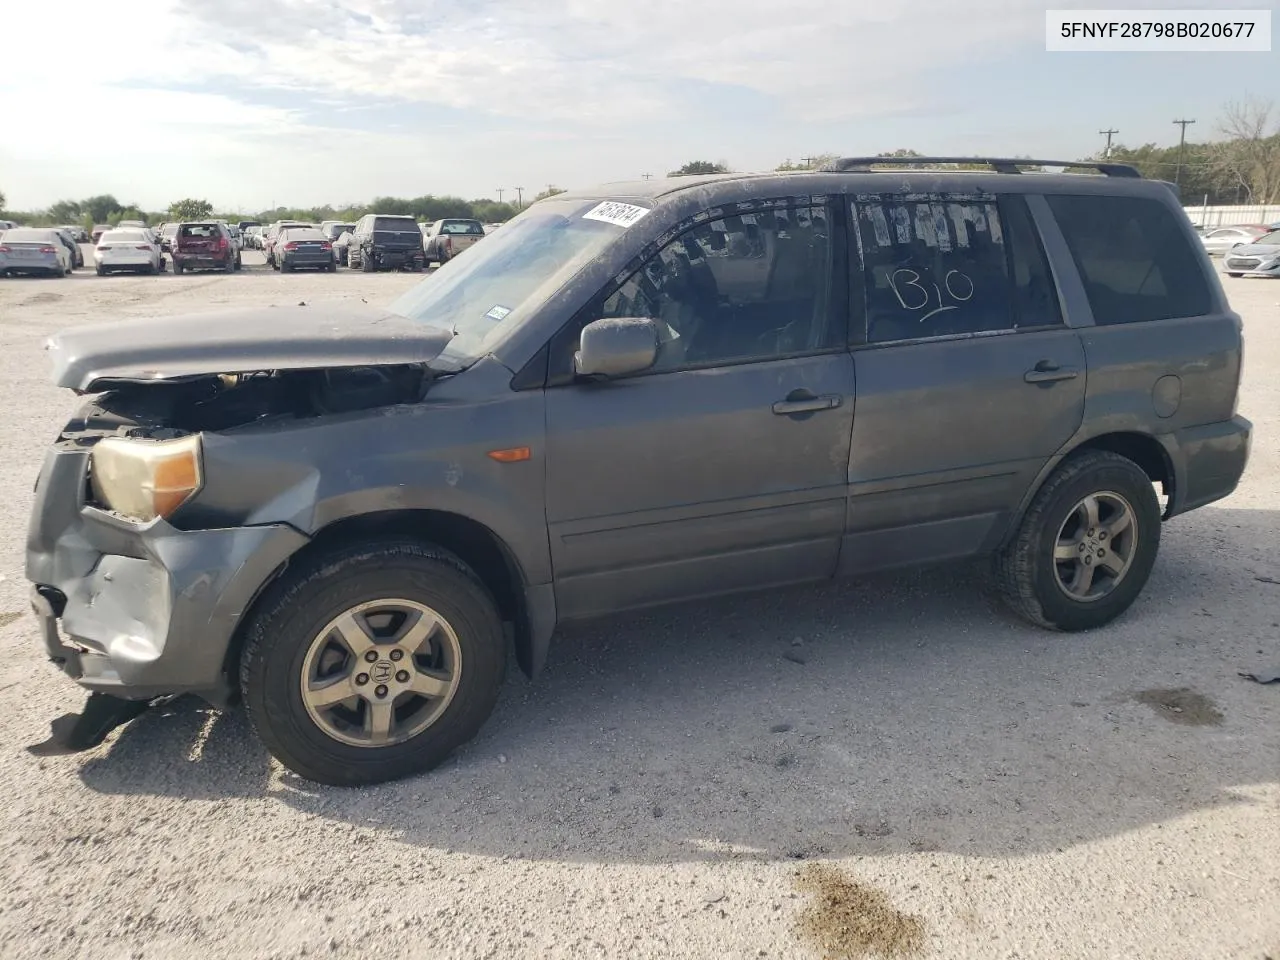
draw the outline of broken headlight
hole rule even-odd
[[[90,487],[97,501],[112,511],[140,521],[149,521],[158,517],[167,518],[200,489],[202,482],[200,435],[195,434],[175,440],[161,441],[115,438],[104,438],[92,448]]]

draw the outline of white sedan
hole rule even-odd
[[[109,230],[101,236],[95,249],[94,256],[97,275],[102,276],[111,271],[122,270],[137,272],[157,273],[165,269],[161,246],[149,234],[139,230]]]
[[[1213,229],[1201,235],[1201,240],[1207,253],[1214,255],[1224,254],[1233,248],[1255,242],[1257,238],[1269,232],[1265,226],[1249,225],[1240,225]]]

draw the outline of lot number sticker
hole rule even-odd
[[[511,313],[511,309],[500,305],[494,305],[485,315],[485,317],[496,321],[500,321],[504,319]]]
[[[633,225],[649,212],[649,208],[613,201],[603,201],[582,216],[583,219],[600,221],[627,228]]]

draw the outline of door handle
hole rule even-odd
[[[775,402],[772,406],[772,412],[777,415],[791,415],[814,412],[839,407],[843,398],[839,395],[814,395],[809,390],[799,389],[790,392],[785,400]]]
[[[1046,359],[1040,361],[1030,370],[1024,374],[1024,381],[1028,383],[1046,383],[1065,380],[1074,379],[1079,375],[1079,371],[1070,367],[1060,367],[1055,361]]]

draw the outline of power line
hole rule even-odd
[[[1187,126],[1196,122],[1194,119],[1189,120],[1185,119],[1179,119],[1172,122],[1180,126],[1180,138],[1178,158],[1175,179],[1175,185],[1180,185],[1180,176],[1185,148],[1185,135]]]
[[[1120,132],[1115,128],[1099,131],[1099,135],[1106,135],[1106,145],[1104,151],[1104,159],[1109,158],[1111,151],[1112,139],[1113,135]]]

